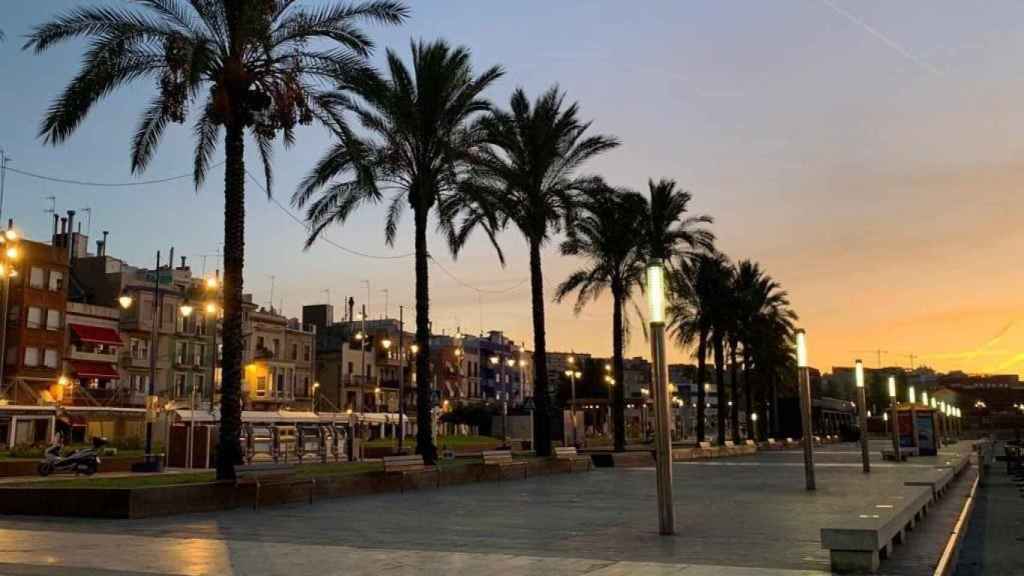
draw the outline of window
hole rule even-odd
[[[35,267],[31,267],[30,273],[29,284],[31,288],[43,289],[45,284],[44,280],[45,272],[44,268]]]
[[[6,364],[11,365],[16,365],[18,361],[18,351],[17,347],[9,347],[6,352],[5,359]]]
[[[194,347],[194,366],[204,366],[205,362],[206,346],[203,344],[195,344]]]
[[[42,328],[43,316],[43,312],[41,308],[37,307],[28,307],[27,324],[27,328]]]
[[[132,391],[138,393],[145,393],[148,388],[148,375],[136,374],[132,374],[129,379],[130,381],[130,386]]]
[[[262,336],[258,336],[257,338],[256,345],[256,349],[257,351],[265,349],[265,344],[264,337]]]
[[[24,363],[26,367],[34,367],[39,366],[40,358],[40,352],[39,348],[35,347],[25,347]]]
[[[195,391],[197,395],[202,395],[205,388],[205,374],[194,374],[193,379],[193,386]]]
[[[58,362],[58,354],[56,349],[46,348],[44,354],[44,366],[51,368],[57,368]]]
[[[177,364],[186,364],[188,342],[179,341],[175,343],[175,358]]]
[[[274,358],[278,358],[280,353],[280,340],[275,338],[273,341],[273,356]]]
[[[63,273],[60,271],[51,271],[49,275],[49,290],[54,292],[58,292],[63,290]]]
[[[303,388],[304,396],[308,397],[311,395],[311,391],[310,387],[309,376],[304,376],[303,381]]]
[[[256,397],[262,397],[266,396],[267,388],[267,380],[265,376],[258,376],[256,384]]]
[[[285,397],[285,374],[283,370],[277,372],[276,377],[276,395],[279,397]]]
[[[348,362],[348,373],[349,375],[353,374],[354,370],[354,366],[353,362]]]
[[[46,329],[51,331],[55,331],[60,329],[61,325],[61,312],[58,310],[51,310],[53,309],[47,311]]]
[[[174,390],[175,396],[180,397],[186,396],[187,392],[187,385],[186,374],[182,373],[175,373],[174,378]]]
[[[207,323],[210,319],[205,316],[201,317],[203,318],[197,319],[196,326],[196,333],[200,336],[206,336],[207,332]]]
[[[298,357],[298,345],[295,343],[292,344],[291,353],[291,359],[295,361]]]
[[[303,350],[303,360],[308,362],[309,360],[310,362],[311,354],[311,349],[309,345],[304,345]]]
[[[134,338],[130,338],[130,345],[131,355],[133,359],[144,360],[149,360],[149,340]]]

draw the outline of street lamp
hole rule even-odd
[[[571,404],[570,409],[573,433],[573,445],[578,446],[578,440],[576,414],[576,394],[575,389],[576,379],[581,377],[583,375],[579,370],[569,369],[563,373],[570,379],[571,387]]]
[[[648,262],[646,273],[646,287],[651,339],[651,351],[655,407],[655,424],[657,488],[659,517],[659,532],[663,535],[674,534],[674,516],[672,486],[672,450],[669,420],[671,416],[669,401],[665,341],[665,314],[666,292],[664,263],[659,259],[653,259]]]
[[[755,439],[758,438],[757,429],[758,414],[754,411],[751,415],[751,419],[753,426],[753,435]]]
[[[315,414],[318,410],[318,393],[320,386],[320,382],[313,382],[313,411]]]
[[[898,405],[897,398],[897,386],[895,376],[891,375],[888,378],[888,392],[891,406],[893,423],[891,429],[893,447],[893,451],[896,462],[902,461],[900,450],[898,413],[897,410]]]
[[[855,363],[855,379],[859,404],[858,411],[860,419],[861,436],[860,440],[861,446],[862,464],[862,468],[865,473],[870,472],[870,463],[867,424],[868,415],[866,411],[866,394],[864,378],[864,368],[862,360],[857,359]]]
[[[183,317],[187,318],[190,317],[194,309],[189,300],[186,298],[179,307],[179,310]]]
[[[915,387],[911,385],[908,388],[908,400],[911,405],[916,404],[916,396]]]
[[[800,328],[796,333],[796,350],[800,396],[801,421],[802,425],[806,490],[816,490],[815,482],[813,448],[812,403],[809,377],[808,356],[806,338],[806,332]]]
[[[921,394],[921,402],[926,408],[929,404],[929,399],[927,391],[923,390]]]
[[[118,297],[118,302],[122,309],[126,309],[130,308],[133,303],[133,297],[127,293],[123,293],[122,295]]]

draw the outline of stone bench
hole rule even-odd
[[[903,543],[907,531],[913,529],[926,513],[928,505],[932,502],[932,491],[926,486],[904,486],[891,495],[865,507],[863,511],[835,523],[830,527],[821,529],[822,548],[829,550],[831,569],[835,573],[877,572],[881,558],[889,558],[894,545]]]
[[[524,460],[514,460],[511,450],[487,450],[481,452],[482,461],[485,468],[489,468],[496,469],[499,482],[503,478],[505,468],[521,468],[523,472],[523,478],[526,478],[528,474],[528,463]]]
[[[400,486],[400,491],[404,492],[405,482],[405,478],[410,475],[414,475],[426,473],[434,473],[436,476],[436,484],[440,487],[440,475],[438,469],[434,466],[428,466],[424,464],[422,456],[418,455],[410,455],[406,456],[394,456],[382,458],[383,468],[384,475],[398,475],[401,477]]]
[[[912,480],[905,481],[905,485],[910,486],[923,486],[928,487],[932,494],[932,498],[936,499],[943,495],[951,482],[955,476],[953,469],[945,467],[937,467],[937,468],[926,470],[917,477]]]
[[[773,438],[768,438],[767,440],[760,443],[758,448],[765,450],[781,450],[784,448],[783,444],[777,441]]]
[[[796,441],[791,437],[787,437],[784,441],[784,448],[798,448],[802,445],[800,441]]]
[[[590,471],[592,462],[591,457],[584,455],[580,455],[575,446],[567,447],[555,447],[552,456],[554,460],[566,463],[566,471],[570,473],[573,472],[578,464],[583,465],[586,471]]]
[[[694,451],[694,457],[699,458],[713,458],[717,456],[720,451],[720,447],[715,447],[708,441],[700,441]]]

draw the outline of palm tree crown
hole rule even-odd
[[[648,223],[645,242],[649,258],[662,260],[671,266],[674,255],[692,253],[696,251],[713,251],[714,235],[703,226],[713,224],[713,219],[708,215],[689,216],[689,204],[693,198],[690,192],[677,189],[675,180],[662,179],[657,182],[649,179]]]
[[[480,144],[479,132],[469,128],[474,116],[491,108],[481,93],[503,74],[498,66],[474,75],[467,48],[452,48],[442,40],[428,43],[413,42],[411,71],[393,50],[387,52],[388,79],[367,73],[351,78],[346,87],[359,96],[353,100],[346,91],[329,95],[331,110],[346,110],[357,118],[367,134],[356,134],[340,121],[333,124],[337,142],[321,158],[293,195],[293,204],[307,207],[306,215],[312,229],[306,244],[310,246],[330,223],[344,224],[357,207],[382,202],[386,193],[391,193],[385,227],[385,241],[393,245],[402,212],[408,205],[414,214],[416,274],[417,343],[421,351],[429,351],[429,311],[427,225],[431,210],[457,193],[472,153]],[[417,450],[429,464],[437,459],[430,428],[431,404],[429,354],[417,354]],[[438,211],[441,227],[453,235],[453,224],[444,211]]]

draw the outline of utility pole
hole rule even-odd
[[[364,303],[362,307],[361,319],[362,325],[360,333],[361,335],[360,341],[361,363],[361,381],[359,385],[361,390],[365,389],[365,384],[367,380],[365,344],[368,336],[366,332],[366,307]],[[363,405],[359,407],[361,412],[365,411],[365,397],[363,399]],[[365,390],[362,392],[365,394]]]
[[[5,182],[7,163],[11,158],[6,153],[5,149],[0,148],[0,221],[2,221],[5,187]]]
[[[153,292],[154,298],[152,309],[151,341],[149,348],[150,372],[147,384],[147,403],[145,446],[145,453],[148,464],[152,457],[152,445],[153,421],[154,415],[150,413],[155,409],[155,403],[154,396],[157,365],[157,357],[159,350],[158,340],[159,336],[159,325],[162,319],[162,305],[160,295],[160,272],[161,253],[157,250]]]

